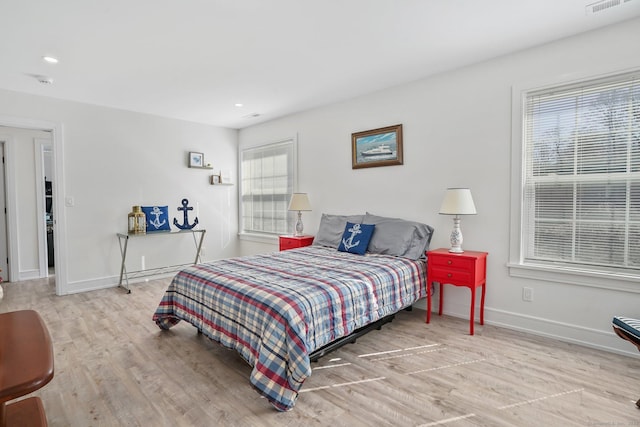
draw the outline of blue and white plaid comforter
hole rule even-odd
[[[425,296],[425,262],[384,255],[356,255],[318,246],[312,246],[270,254],[228,259],[188,267],[177,274],[167,290],[152,319],[164,330],[183,320],[188,321],[210,338],[238,351],[253,368],[250,381],[278,410],[285,411],[292,409],[302,384],[311,373],[309,354],[327,344],[387,315],[398,311]]]

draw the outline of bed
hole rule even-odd
[[[333,344],[382,321],[426,296],[425,253],[434,229],[424,224],[368,214],[362,215],[341,216],[323,214],[318,232],[312,246],[268,254],[239,257],[191,266],[181,271],[174,277],[154,314],[153,319],[161,329],[168,329],[182,320],[189,322],[207,337],[235,350],[253,367],[250,377],[251,384],[279,411],[292,410],[305,379],[311,375],[311,360]],[[353,247],[339,249],[354,226],[358,230],[374,225],[364,252],[356,254]]]

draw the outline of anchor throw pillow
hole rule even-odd
[[[170,226],[168,212],[168,206],[142,206],[142,210],[145,214],[146,218],[146,232],[161,231],[170,231]]]
[[[347,222],[345,228],[338,250],[343,252],[347,252],[362,255],[364,255],[367,249],[370,240],[373,234],[375,227],[373,224],[364,224]]]

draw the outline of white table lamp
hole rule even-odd
[[[449,252],[456,253],[460,253],[464,252],[462,248],[463,237],[460,226],[460,220],[459,215],[474,215],[477,213],[470,190],[469,188],[447,188],[439,213],[447,215],[455,215],[453,220],[454,224],[453,230],[450,237],[451,245]]]
[[[301,211],[311,211],[311,208],[307,193],[293,193],[290,202],[288,210],[291,211],[297,211],[297,221],[295,227],[295,236],[303,236],[303,223],[301,217]]]

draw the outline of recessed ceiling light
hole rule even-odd
[[[241,103],[237,103],[233,105],[236,107],[243,107],[243,104]]]
[[[45,62],[49,63],[54,64],[58,63],[60,61],[56,58],[51,56],[43,56],[42,58]]]

